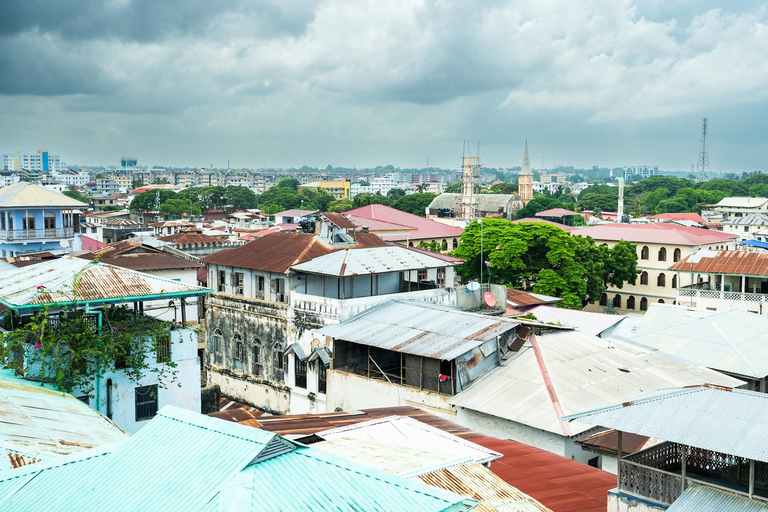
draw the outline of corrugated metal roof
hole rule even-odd
[[[315,435],[328,441],[347,440],[355,440],[400,446],[426,451],[432,457],[436,456],[441,460],[455,460],[459,458],[467,458],[480,463],[488,463],[502,456],[498,453],[419,421],[405,416],[391,416],[318,432]]]
[[[536,213],[534,217],[554,217],[558,218],[568,216],[580,216],[579,212],[576,212],[562,208],[553,208]]]
[[[147,271],[181,269],[196,269],[205,267],[200,264],[162,251],[154,247],[137,242],[124,240],[93,251],[77,255],[77,257],[91,261],[97,259],[101,262],[138,271]]]
[[[430,511],[463,511],[472,509],[477,503],[453,493],[358,464],[314,448],[300,448],[289,453],[249,466],[238,473],[222,487],[220,491],[203,510],[210,511],[258,510],[263,511],[301,511],[332,510],[340,512],[409,510]]]
[[[541,305],[526,310],[525,313],[532,313],[540,323],[550,323],[570,327],[594,336],[599,336],[602,332],[626,318],[624,315],[616,315],[585,311]]]
[[[7,208],[42,208],[73,207],[78,208],[87,207],[88,205],[45,187],[27,182],[20,182],[1,188],[0,189],[0,207]]]
[[[9,456],[0,459],[0,469],[7,469],[42,460],[49,460],[95,447],[123,441],[128,438],[128,434],[108,419],[71,395],[46,388],[40,384],[28,381],[14,375],[12,370],[3,370],[0,374],[0,443]]]
[[[736,217],[723,221],[723,225],[724,224],[743,226],[768,226],[768,215],[761,213],[752,213],[741,217]]]
[[[568,435],[561,425],[542,371],[542,366],[546,369],[564,414],[570,414],[612,403],[618,399],[627,399],[645,391],[681,386],[711,383],[728,386],[744,385],[741,381],[706,368],[692,367],[657,351],[653,351],[630,343],[616,340],[609,341],[577,331],[553,331],[536,337],[543,359],[541,367],[529,340],[515,357],[487,374],[467,389],[457,394],[450,400],[451,404],[562,435]],[[570,424],[571,436],[589,430],[595,423]]]
[[[757,197],[756,198],[750,197],[726,197],[717,203],[717,206],[725,207],[746,208],[756,208],[761,206],[768,202],[768,199]]]
[[[669,270],[675,271],[701,273],[746,275],[763,277],[768,276],[768,253],[760,252],[734,251],[717,251],[701,250],[672,265]]]
[[[326,213],[328,212],[322,214],[326,219],[338,227],[344,229],[355,229],[355,224],[341,214],[339,213]]]
[[[204,263],[259,270],[285,274],[292,266],[300,264],[321,256],[350,247],[344,244],[327,245],[321,241],[319,236],[304,233],[272,232],[253,241],[236,248],[219,251],[202,259]],[[355,238],[356,243],[352,247],[360,248],[367,247],[382,247],[388,244],[379,237],[371,233],[356,233]]]
[[[218,245],[226,241],[219,237],[200,234],[179,233],[177,234],[160,237],[159,240],[177,245],[208,244]]]
[[[533,498],[510,485],[484,466],[475,462],[468,462],[447,467],[438,470],[412,477],[411,480],[418,480],[428,485],[450,491],[482,503],[476,510],[496,510],[502,512],[550,512],[552,511]]]
[[[128,302],[136,298],[151,296],[194,296],[209,293],[207,289],[170,280],[103,263],[68,256],[35,264],[13,272],[0,273],[0,302],[11,308],[38,307],[46,304],[71,302],[76,299],[80,302]],[[72,293],[76,282],[77,294]]]
[[[746,496],[733,493],[704,485],[694,484],[686,489],[674,503],[668,508],[666,512],[768,512],[768,502],[760,500],[751,499]]]
[[[721,311],[695,310],[679,306],[660,304],[653,304],[629,341],[661,351],[679,359],[698,365],[722,371],[759,379],[768,376],[768,318],[752,313],[736,309]]]
[[[561,298],[548,296],[524,291],[511,288],[507,288],[506,292],[508,304],[514,307],[521,307],[538,305],[555,303],[561,301]]]
[[[518,324],[510,319],[469,313],[424,303],[390,300],[356,315],[338,324],[326,326],[318,330],[319,334],[360,344],[415,355],[445,360],[452,360],[487,341],[512,329]]]
[[[671,223],[654,222],[646,224],[605,224],[577,229],[571,232],[572,235],[588,236],[597,241],[609,240],[614,241],[625,240],[638,243],[646,243],[695,246],[713,243],[728,243],[739,235],[699,228],[687,227]]]
[[[634,397],[627,397],[624,402],[574,413],[563,418],[568,421],[577,421],[661,439],[672,442],[762,461],[768,463],[768,445],[765,441],[765,433],[768,428],[768,394],[742,390],[719,389],[711,386],[695,386],[697,387],[669,389]]]
[[[655,219],[667,221],[683,220],[695,222],[701,225],[707,224],[706,222],[699,214],[693,213],[664,213],[660,214],[648,216],[645,218],[651,219]]]
[[[405,235],[391,236],[381,235],[386,239],[402,239],[406,237],[413,240],[422,239],[443,238],[450,239],[459,237],[463,231],[462,227],[448,225],[428,219],[381,204],[372,204],[347,211],[344,215],[356,219],[351,219],[357,226],[360,219],[372,219],[417,229]],[[490,196],[489,194],[480,194],[474,197],[482,200]]]
[[[373,248],[346,249],[315,258],[310,261],[291,267],[295,271],[331,276],[342,277],[377,274],[431,268],[445,267],[451,265],[445,261],[429,255],[410,250],[407,248],[395,245]]]

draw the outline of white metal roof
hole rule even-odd
[[[768,445],[765,441],[765,433],[768,429],[768,394],[744,390],[719,389],[711,386],[696,386],[698,387],[670,389],[629,398],[619,403],[583,411],[563,418],[567,421],[579,421],[694,447],[701,448],[761,461],[768,462]]]
[[[525,313],[532,313],[540,323],[551,323],[573,328],[592,335],[597,336],[610,327],[620,322],[626,317],[623,315],[616,315],[554,307],[552,306],[541,305],[526,310]]]
[[[553,331],[535,337],[543,359],[538,361],[530,341],[526,343],[517,355],[502,366],[495,369],[452,398],[451,404],[562,435],[574,435],[587,430],[596,424],[586,422],[574,423],[569,426],[570,434],[561,425],[542,370],[546,369],[552,388],[564,414],[571,414],[630,398],[644,392],[678,386],[697,385],[707,383],[736,387],[745,384],[739,380],[706,368],[694,367],[659,352],[621,341],[609,341],[577,331]]]
[[[378,443],[425,451],[429,453],[431,458],[435,458],[444,461],[448,460],[467,459],[482,463],[487,463],[502,457],[500,453],[494,451],[409,417],[395,415],[336,428],[319,432],[315,435],[328,441],[347,440],[353,439],[365,442]],[[414,462],[414,470],[418,462]]]
[[[402,247],[393,245],[386,247],[347,249],[330,253],[292,267],[293,270],[309,273],[340,277],[375,274],[451,266],[452,264],[441,259]]]
[[[7,208],[45,208],[74,207],[76,208],[87,207],[88,205],[45,187],[27,182],[20,182],[1,188],[0,189],[0,207]]]
[[[371,308],[337,324],[325,326],[318,331],[319,334],[360,344],[414,355],[446,360],[451,360],[514,328],[518,323],[508,318],[487,316],[434,305],[422,302],[391,300]]]
[[[725,197],[716,205],[722,207],[745,208],[757,208],[768,202],[768,198],[738,197]]]
[[[629,341],[658,350],[685,361],[721,371],[759,379],[768,376],[768,318],[752,313],[736,309],[721,311],[694,310],[679,306],[660,304],[653,304]]]
[[[693,484],[684,491],[667,510],[667,512],[768,512],[768,505],[765,501],[754,499],[725,490],[698,484]]]

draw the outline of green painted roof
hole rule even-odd
[[[288,441],[273,433],[224,421],[168,406],[135,435],[115,447],[68,456],[55,462],[41,462],[18,469],[0,472],[0,511],[37,511],[42,509],[87,511],[92,510],[128,511],[141,510],[340,510],[406,510],[445,511],[468,510],[477,503],[454,494],[361,466]]]

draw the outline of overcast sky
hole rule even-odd
[[[136,156],[141,164],[179,166],[253,167],[394,165],[412,168],[429,164],[458,168],[463,140],[480,141],[482,162],[488,166],[515,166],[521,163],[524,140],[529,139],[533,167],[561,164],[580,166],[658,165],[662,168],[689,170],[699,154],[701,117],[709,117],[711,170],[716,171],[768,170],[768,6],[764,2],[733,0],[590,0],[444,1],[182,0],[2,0],[0,8],[0,152],[35,151],[43,145],[69,163],[113,165],[124,155]]]

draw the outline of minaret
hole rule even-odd
[[[533,199],[533,175],[531,168],[527,139],[526,140],[523,161],[521,170],[518,176],[518,193],[524,204],[526,204]]]

